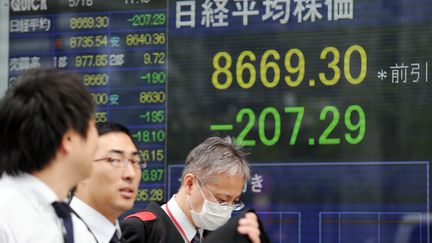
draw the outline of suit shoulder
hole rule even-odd
[[[161,221],[156,214],[150,212],[145,214],[134,214],[129,216],[120,222],[121,232],[122,230],[122,236],[125,242],[131,243],[154,242],[165,242],[165,235],[166,235],[164,226]]]
[[[152,212],[148,211],[142,211],[128,216],[124,219],[126,220],[132,218],[137,218],[143,221],[151,221],[156,219],[157,217],[157,215]]]

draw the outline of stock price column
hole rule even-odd
[[[84,84],[89,90],[96,106],[96,122],[117,122],[125,125],[130,129],[139,149],[139,153],[147,162],[147,168],[143,170],[140,186],[137,195],[136,207],[144,207],[151,200],[164,200],[164,180],[166,127],[165,123],[166,109],[166,89],[167,21],[166,2],[149,0],[137,1],[128,0],[114,3],[94,0],[72,0],[59,3],[48,3],[35,9],[25,7],[24,3],[11,6],[10,33],[10,86],[18,74],[27,69],[37,67],[54,67],[74,70],[83,76]]]

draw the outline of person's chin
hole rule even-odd
[[[134,203],[134,201],[129,199],[127,200],[123,199],[118,201],[118,207],[122,209],[124,211],[126,211],[132,208]]]

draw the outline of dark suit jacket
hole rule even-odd
[[[125,243],[179,243],[183,242],[183,239],[176,227],[168,216],[163,210],[158,203],[151,202],[145,210],[146,211],[153,213],[153,218],[150,213],[149,216],[140,218],[135,216],[127,218],[120,223],[121,228],[122,232],[122,238]]]
[[[240,218],[244,217],[247,212],[252,212],[256,213],[252,209],[248,209],[237,215],[231,218],[227,223],[216,230],[210,233],[204,238],[203,243],[221,243],[219,242],[228,243],[249,243],[251,242],[247,236],[242,235],[237,232],[238,222]],[[260,234],[260,238],[262,243],[270,243],[269,239],[263,227],[262,223],[257,214],[259,224]]]
[[[182,243],[184,240],[174,224],[164,210],[160,206],[164,203],[159,203],[151,202],[145,210],[139,213],[130,216],[120,222],[122,233],[122,242],[127,243]],[[241,235],[237,232],[238,221],[245,213],[254,210],[248,210],[238,215],[233,217],[223,226],[212,232],[204,231],[204,238],[203,243],[214,243],[223,241],[225,243],[246,243],[250,242],[247,236]],[[261,235],[261,239],[262,243],[267,243],[269,241],[259,220]]]

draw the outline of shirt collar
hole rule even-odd
[[[190,221],[187,217],[186,215],[181,209],[177,203],[175,199],[175,195],[173,195],[173,196],[167,203],[167,204],[162,206],[163,211],[167,211],[166,209],[166,205],[168,205],[170,211],[174,217],[178,222],[182,228],[185,233],[187,237],[188,243],[192,240],[195,235],[197,230]],[[200,234],[202,235],[202,230],[200,230]]]
[[[78,198],[74,196],[70,204],[72,208],[82,219],[88,226],[100,243],[108,243],[111,239],[115,232],[120,239],[121,233],[119,225],[118,220],[116,220],[115,225],[104,216],[96,210]]]
[[[119,240],[120,239],[121,239],[122,234],[121,231],[120,225],[118,220],[116,220],[115,225],[115,230],[116,228],[115,232]]]

